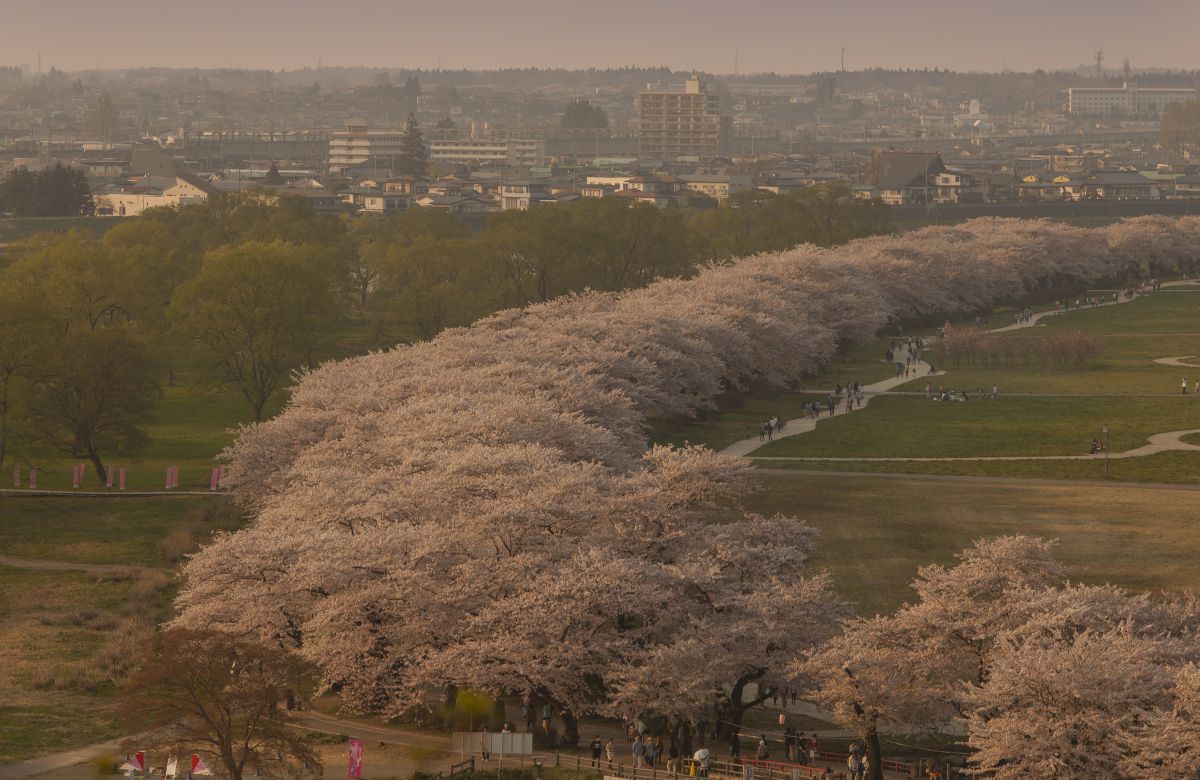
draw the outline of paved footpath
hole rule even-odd
[[[852,412],[845,411],[845,403],[840,403],[839,407],[842,411],[838,414],[857,413],[867,406],[873,396],[880,395],[909,382],[916,381],[928,376],[937,376],[944,372],[930,373],[931,368],[929,364],[923,361],[917,361],[911,366],[913,373],[909,375],[894,376],[876,383],[862,386],[862,403],[856,406]],[[834,417],[826,415],[815,419],[806,417],[786,421],[783,430],[774,433],[772,441],[813,431],[818,423]],[[721,451],[725,455],[746,456],[766,444],[766,440],[751,438],[730,445]]]

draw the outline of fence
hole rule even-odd
[[[615,762],[602,758],[597,761],[579,754],[566,755],[556,752],[552,754],[493,755],[491,763],[498,770],[505,768],[533,768],[539,777],[541,768],[549,766],[571,769],[581,773],[591,773],[609,780],[682,780],[695,777],[707,778],[711,780],[806,780],[810,778],[825,778],[826,767],[816,767],[786,762],[777,762],[748,759],[733,761],[710,760],[703,762],[690,758],[680,759],[678,768],[673,771],[658,767],[638,767]],[[926,767],[897,761],[883,760],[881,764],[884,771],[901,774],[911,778],[924,777]],[[818,752],[817,757],[844,767],[848,753]],[[835,780],[846,780],[847,772],[841,768],[832,770]],[[707,762],[707,769],[701,764]]]

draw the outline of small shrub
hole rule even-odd
[[[120,774],[120,766],[124,763],[119,759],[113,756],[103,755],[95,758],[92,763],[97,775],[115,775]]]

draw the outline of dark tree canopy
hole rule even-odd
[[[414,114],[410,113],[405,128],[404,135],[401,142],[401,153],[397,163],[397,173],[404,175],[424,175],[426,171],[427,152],[420,126]]]
[[[568,103],[563,118],[563,128],[608,128],[608,118],[603,109],[598,106],[593,106],[586,98],[575,98]]]
[[[16,216],[27,217],[60,216],[77,216],[91,213],[93,206],[91,190],[82,171],[56,163],[54,167],[38,172],[19,169],[12,171],[0,186],[0,212],[9,212]]]

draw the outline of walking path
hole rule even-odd
[[[1200,363],[1186,361],[1200,359],[1198,356],[1182,356],[1180,357],[1167,357],[1155,359],[1154,363],[1170,366],[1186,367],[1195,368],[1200,368]]]
[[[29,570],[64,571],[78,571],[103,575],[124,574],[146,570],[146,567],[120,564],[94,564],[35,559],[24,559],[0,554],[0,566],[5,566]]]
[[[944,372],[930,372],[931,366],[922,360],[912,363],[913,375],[905,376],[894,376],[876,383],[862,386],[862,401],[851,411],[845,411],[845,407],[840,404],[837,408],[843,409],[842,414],[856,413],[866,407],[873,396],[885,393],[901,385],[928,376],[937,376]],[[786,421],[783,429],[774,433],[772,440],[798,435],[814,430],[818,422],[833,419],[833,415],[814,418],[804,417]],[[763,446],[767,442],[758,438],[750,438],[730,445],[720,451],[725,455],[746,456]]]
[[[810,460],[881,461],[910,460],[914,461],[979,460],[1089,459],[1093,455],[1031,456],[961,458],[834,458],[756,457],[755,460]],[[896,376],[862,387],[863,401],[854,411],[863,409],[873,396],[891,392],[895,388],[924,376],[939,375],[944,372],[930,373],[930,365],[922,360],[914,364],[915,376]],[[1195,431],[1177,431],[1152,435],[1147,445],[1109,457],[1137,457],[1162,451],[1200,449],[1199,447],[1178,442],[1178,437]],[[1033,313],[1029,319],[991,330],[991,332],[1005,332],[1034,327],[1044,318],[1064,313],[1124,304],[1137,299],[1142,293],[1129,298],[1122,297],[1116,301],[1103,302],[1095,306],[1085,306],[1070,310],[1056,309]],[[783,430],[774,433],[775,439],[799,435],[814,430],[819,422],[830,417],[815,419],[805,417],[786,421]],[[759,438],[749,438],[730,445],[720,450],[724,454],[746,457],[767,443]],[[1162,283],[1161,288],[1195,284],[1195,280],[1178,280]],[[1049,397],[1068,397],[1078,394],[1021,394],[1023,395]],[[1143,394],[1129,394],[1130,397],[1141,397]],[[910,394],[903,390],[895,394]],[[1175,394],[1145,394],[1154,396]]]

